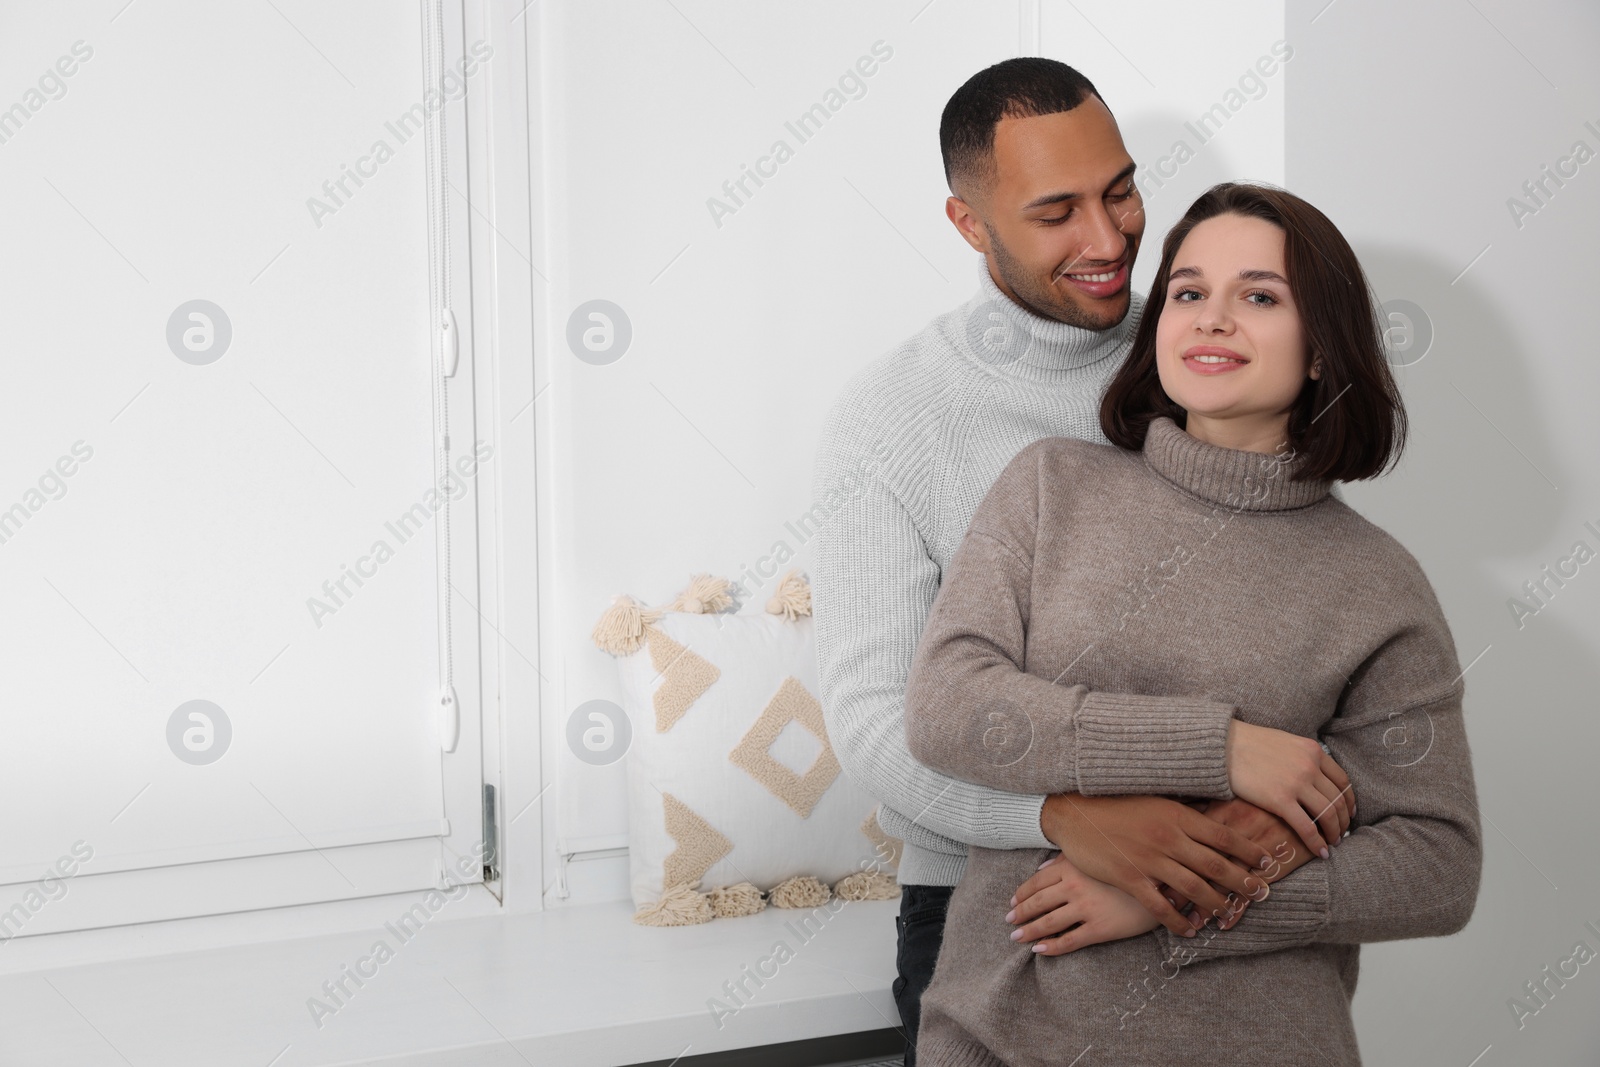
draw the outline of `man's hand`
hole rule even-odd
[[[1272,855],[1271,863],[1251,870],[1269,883],[1275,882],[1314,858],[1290,825],[1279,817],[1239,798],[1226,800],[1211,800],[1200,809],[1206,816],[1244,835]],[[1180,911],[1189,903],[1180,893],[1173,896]],[[1265,893],[1253,899],[1267,899]]]
[[[1128,893],[1173,934],[1193,937],[1196,928],[1162,891],[1163,884],[1198,906],[1202,915],[1226,915],[1230,907],[1225,895],[1229,890],[1242,898],[1259,898],[1265,888],[1261,876],[1250,874],[1249,867],[1271,868],[1275,858],[1244,833],[1173,799],[1150,796],[1085,797],[1074,793],[1048,796],[1041,813],[1041,829],[1080,873]]]
[[[1032,944],[1032,952],[1056,957],[1086,946],[1137,936],[1162,925],[1134,898],[1121,890],[1085,875],[1058,852],[1019,888],[1016,898],[1019,902],[1006,918],[1019,926],[1011,935],[1013,940]],[[1230,893],[1227,898],[1231,910],[1220,915],[1223,930],[1235,925],[1247,902]]]

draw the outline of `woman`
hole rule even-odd
[[[950,903],[943,949],[923,1004],[917,1056],[926,1067],[1068,1065],[1092,1046],[1092,1064],[1360,1062],[1350,1011],[1361,942],[1450,934],[1464,927],[1473,910],[1483,861],[1474,783],[1462,717],[1463,671],[1433,588],[1407,549],[1330,494],[1332,482],[1374,478],[1399,456],[1406,424],[1365,279],[1349,244],[1317,209],[1283,190],[1228,182],[1204,193],[1170,234],[1129,358],[1106,392],[1100,418],[1111,447],[1058,436],[1024,447],[985,496],[944,579],[917,650],[906,695],[908,744],[920,761],[952,775],[1004,789],[1073,791],[1073,777],[1098,773],[1110,729],[1138,763],[1139,698],[1100,700],[1120,718],[1084,714],[1087,694],[1226,698],[1235,708],[1225,744],[1271,735],[1323,740],[1358,801],[1347,836],[1322,859],[1299,849],[1257,872],[1270,884],[1193,936],[1177,937],[1124,892],[1086,877],[1049,851],[975,849]],[[1142,738],[1167,762],[1217,738],[1155,714]],[[1249,801],[1239,762],[1227,760],[1231,791]],[[1030,943],[1067,928],[1066,942]]]

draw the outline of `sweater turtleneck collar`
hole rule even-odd
[[[1303,456],[1282,462],[1272,454],[1229,448],[1199,440],[1182,429],[1170,416],[1156,416],[1148,427],[1142,452],[1147,465],[1172,485],[1203,500],[1235,510],[1256,511],[1281,511],[1312,505],[1330,494],[1332,479],[1291,480],[1290,475],[1303,464]]]
[[[1117,326],[1098,332],[1037,315],[1016,303],[997,286],[989,272],[986,257],[980,254],[977,258],[980,290],[962,309],[965,347],[974,359],[1001,376],[1052,385],[1080,379],[1082,369],[1113,355],[1125,355],[1144,309],[1145,297],[1132,291],[1128,313]]]

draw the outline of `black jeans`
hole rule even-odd
[[[900,1014],[907,1043],[905,1067],[916,1067],[915,1047],[920,1019],[920,1000],[931,980],[942,941],[947,909],[954,887],[903,885],[900,912],[896,918],[897,934],[897,977],[891,988]]]

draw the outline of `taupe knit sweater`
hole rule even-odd
[[[1330,481],[1291,481],[1296,461],[1199,442],[1166,417],[1156,419],[1140,453],[1065,437],[1042,438],[1021,450],[986,493],[946,574],[918,645],[906,694],[906,738],[915,757],[943,773],[1008,791],[1229,797],[1224,747],[1230,718],[1322,738],[1351,778],[1358,809],[1348,839],[1281,880],[1231,930],[1178,938],[1164,929],[1050,958],[1010,940],[1009,898],[1051,851],[975,848],[952,900],[935,977],[922,1002],[918,1058],[927,1067],[1066,1065],[1092,1045],[1081,1065],[1360,1063],[1349,1007],[1356,983],[1359,943],[1453,933],[1464,927],[1475,905],[1482,864],[1480,825],[1461,705],[1465,682],[1449,628],[1425,573],[1407,549],[1329,493]]]

